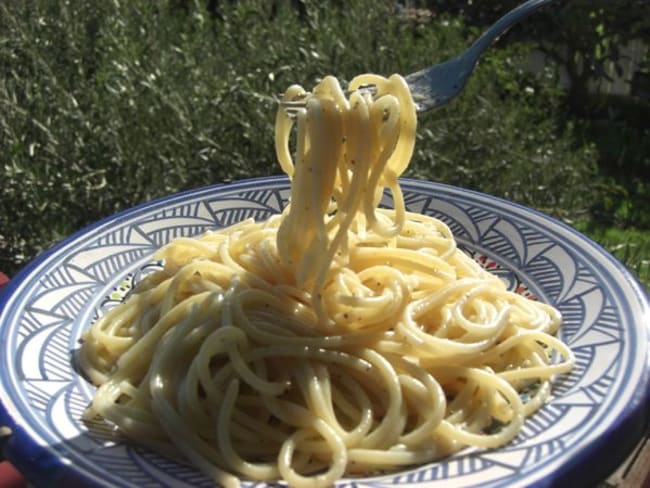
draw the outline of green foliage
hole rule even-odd
[[[598,186],[599,196],[591,210],[594,217],[603,223],[629,228],[650,228],[650,119],[650,50],[647,41],[650,37],[650,3],[646,0],[569,0],[555,2],[539,11],[512,29],[499,43],[501,47],[526,41],[546,55],[546,72],[563,80],[567,91],[558,98],[563,102],[559,109],[580,144],[595,147],[597,169],[604,179]],[[419,6],[463,16],[474,36],[506,12],[519,4],[521,0],[504,0],[485,2],[466,0],[422,0],[416,2]],[[629,97],[605,93],[613,87],[609,83],[616,77],[617,90],[629,89]]]
[[[536,13],[524,22],[514,28],[508,36],[509,40],[531,40],[552,59],[565,68],[575,94],[587,93],[587,83],[607,80],[616,72],[621,73],[623,63],[630,62],[621,51],[621,46],[632,40],[648,39],[650,35],[650,3],[645,0],[566,0],[556,2]],[[487,2],[467,0],[419,0],[417,4],[438,11],[451,12],[464,17],[469,25],[485,28],[506,12],[516,7],[522,0],[498,0]]]
[[[0,135],[0,268],[12,274],[50,244],[91,222],[116,211],[165,194],[222,181],[279,173],[273,150],[274,96],[296,81],[309,87],[321,76],[332,73],[345,80],[361,72],[406,73],[456,54],[468,45],[468,28],[456,17],[441,17],[428,24],[394,14],[392,1],[364,0],[347,5],[345,13],[334,5],[308,1],[300,12],[288,2],[253,0],[222,3],[219,11],[207,11],[204,2],[165,2],[102,0],[10,2],[0,3]],[[527,48],[519,45],[488,52],[462,97],[446,108],[423,119],[419,130],[417,151],[408,176],[438,180],[500,195],[570,219],[582,215],[597,199],[593,146],[578,143],[571,125],[560,131],[555,110],[561,100],[552,76],[533,77],[517,68]]]
[[[598,150],[602,187],[601,196],[592,209],[593,216],[601,223],[626,228],[650,229],[650,117],[650,101],[634,100],[625,101],[615,97],[608,97],[607,102],[597,116],[589,118],[581,117],[577,124],[577,132],[581,140],[593,141]]]
[[[420,143],[413,167],[417,175],[426,178],[434,175],[438,179],[460,186],[467,187],[504,197],[545,211],[556,216],[571,219],[588,211],[594,200],[593,188],[596,182],[595,151],[593,145],[577,145],[573,128],[568,124],[560,134],[557,129],[557,122],[552,115],[561,98],[549,78],[531,76],[518,67],[527,47],[519,45],[506,50],[491,52],[479,66],[462,99],[435,113],[424,121],[419,130]]]
[[[587,235],[600,244],[614,256],[622,262],[639,280],[649,293],[650,291],[650,231],[631,230],[629,229],[624,230],[614,227],[597,224],[593,222],[579,222],[575,224],[576,228]]]

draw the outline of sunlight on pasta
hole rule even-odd
[[[362,476],[429,462],[468,446],[494,449],[516,438],[526,417],[538,409],[549,395],[552,377],[570,370],[575,359],[567,346],[554,336],[561,324],[560,313],[551,306],[508,291],[503,283],[458,248],[450,230],[441,220],[407,211],[398,179],[410,160],[415,145],[416,113],[407,85],[400,76],[360,75],[344,91],[334,77],[326,77],[308,93],[299,86],[289,87],[282,100],[302,103],[292,117],[280,106],[276,120],[276,156],[291,182],[291,200],[284,212],[261,222],[246,221],[193,238],[177,239],[159,250],[155,258],[164,260],[164,269],[143,279],[125,301],[98,319],[84,334],[80,358],[81,369],[99,387],[86,413],[87,419],[105,419],[131,440],[169,456],[187,460],[222,486],[237,486],[241,480],[284,480],[291,486],[329,486],[344,477]],[[391,210],[379,206],[382,199],[393,202]],[[357,88],[372,84],[376,91]]]

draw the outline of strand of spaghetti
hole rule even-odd
[[[501,378],[480,369],[472,368],[453,367],[445,369],[444,373],[448,374],[452,373],[456,377],[461,377],[474,380],[478,385],[485,384],[491,386],[503,396],[513,411],[511,421],[498,432],[494,434],[474,433],[464,429],[459,424],[453,424],[447,420],[443,420],[438,427],[437,432],[442,435],[456,439],[465,444],[483,447],[495,447],[502,445],[515,437],[523,424],[523,405],[517,392],[511,385]]]
[[[344,474],[347,463],[347,451],[343,442],[336,434],[330,426],[321,419],[313,419],[310,430],[303,429],[298,430],[287,439],[280,450],[278,466],[283,477],[291,486],[328,486],[332,484]],[[302,441],[313,435],[313,432],[320,434],[330,448],[332,460],[328,469],[326,472],[310,476],[303,476],[296,472],[292,467],[292,459],[295,451]]]
[[[276,117],[276,156],[291,181],[291,199],[283,212],[259,223],[249,220],[194,238],[182,238],[163,246],[155,255],[164,267],[141,280],[122,303],[100,317],[85,334],[78,360],[83,371],[99,385],[85,418],[103,417],[130,438],[167,455],[185,458],[221,485],[237,486],[240,478],[262,481],[279,479],[297,488],[329,486],[342,477],[431,461],[468,445],[493,449],[515,438],[525,418],[539,408],[550,394],[550,379],[571,369],[576,357],[555,334],[562,317],[552,306],[508,292],[504,283],[459,249],[449,226],[436,218],[407,211],[399,179],[414,151],[416,113],[405,81],[399,76],[362,75],[351,82],[349,98],[334,77],[326,77],[309,93],[295,84],[281,98],[294,104],[294,117],[280,109]],[[375,84],[376,94],[360,86]],[[392,209],[379,208],[392,199]]]
[[[390,93],[396,96],[402,109],[404,115],[400,120],[400,133],[404,135],[401,137],[389,162],[388,167],[398,176],[405,170],[411,158],[415,144],[415,134],[417,122],[415,106],[410,94],[410,91],[403,77],[397,75],[393,75],[386,79],[380,76],[369,74],[356,76],[349,84],[349,89],[354,90],[363,85],[373,85],[377,86],[377,94],[379,97],[383,93]]]
[[[374,468],[378,466],[383,468],[390,467],[396,467],[417,465],[429,462],[444,456],[449,453],[441,448],[432,448],[420,449],[414,450],[410,449],[400,450],[375,449],[355,448],[349,450],[348,455],[349,461],[361,467]]]
[[[111,377],[108,384],[118,384],[123,380],[128,379],[137,384],[141,378],[145,375],[152,358],[153,353],[164,334],[175,325],[188,320],[193,304],[208,306],[211,301],[207,299],[212,295],[209,291],[190,296],[172,308],[168,313],[161,317],[147,333],[134,342],[132,346],[120,356],[113,364]],[[103,385],[98,388],[98,394],[94,398],[101,398]],[[134,305],[127,301],[126,308]]]
[[[293,176],[294,167],[289,146],[289,141],[293,122],[291,118],[285,110],[278,110],[276,114],[275,131],[275,141],[276,157],[282,169],[289,177]],[[305,95],[305,91],[300,85],[293,85],[285,91],[280,102],[291,102]]]
[[[253,321],[247,316],[246,311],[255,302],[268,306],[280,311],[284,308],[276,301],[277,297],[270,295],[263,295],[261,291],[244,290],[239,295],[239,299],[233,305],[233,313],[237,314],[237,320],[238,326],[254,339],[269,345],[285,345],[296,348],[305,347],[319,347],[327,349],[338,349],[351,345],[372,342],[373,338],[378,336],[378,332],[371,330],[362,331],[353,335],[334,334],[330,335],[302,336],[292,336],[276,334],[263,329],[261,321]]]
[[[364,143],[373,136],[369,126],[370,113],[368,105],[364,97],[356,91],[350,98],[350,110],[346,122],[349,133],[348,142],[348,150],[352,155],[349,165],[353,166],[350,187],[340,194],[344,200],[337,203],[337,212],[333,220],[339,225],[329,246],[325,246],[321,251],[322,263],[317,269],[314,283],[312,289],[312,295],[315,299],[314,306],[317,315],[322,322],[328,323],[329,321],[323,305],[322,292],[330,266],[335,254],[343,247],[347,247],[348,232],[361,207],[363,195],[371,191],[367,184],[367,175],[370,170],[371,154],[370,149],[373,145]],[[330,159],[329,165],[338,160]],[[332,158],[332,154],[327,155]]]
[[[174,440],[174,444],[197,466],[212,478],[216,480],[224,486],[229,487],[238,485],[238,481],[233,475],[221,469],[221,458],[212,445],[206,442],[194,431],[187,428],[187,419],[179,415],[172,402],[171,396],[176,390],[173,385],[178,374],[176,366],[185,356],[190,354],[196,345],[196,341],[183,341],[187,336],[186,332],[193,324],[187,321],[184,325],[171,329],[170,333],[161,341],[151,361],[148,388],[151,395],[151,410],[159,421],[162,428]],[[211,305],[219,306],[222,301],[211,301]],[[172,370],[177,373],[173,375]]]
[[[371,427],[372,418],[370,404],[361,399],[366,410],[364,413],[356,412],[356,416],[361,417],[361,422],[349,431],[343,428],[339,422],[334,410],[329,369],[320,364],[312,366],[310,362],[305,362],[301,367],[297,368],[297,379],[306,401],[315,415],[331,426],[347,447],[357,445],[367,434]],[[359,391],[364,391],[356,384],[354,390]]]
[[[382,445],[393,445],[397,440],[404,427],[406,420],[403,409],[403,400],[400,389],[398,377],[391,363],[382,355],[371,349],[365,349],[359,352],[359,357],[369,362],[373,367],[371,371],[376,371],[382,382],[382,390],[385,392],[387,405],[385,406],[383,418],[379,422],[377,426],[362,440],[360,446],[368,448],[376,447]]]
[[[420,272],[429,276],[435,276],[446,282],[454,280],[455,276],[453,268],[445,261],[435,256],[408,250],[384,249],[380,255],[372,248],[365,248],[361,247],[354,250],[351,254],[351,262],[350,264],[353,269],[361,269],[376,264],[383,264],[388,263],[407,271]]]
[[[152,400],[151,407],[153,412],[160,420],[160,424],[185,456],[196,466],[208,476],[226,488],[239,486],[239,479],[219,466],[222,462],[221,456],[215,452],[211,445],[204,441],[195,433],[185,427],[183,419],[174,410],[164,396],[163,391],[166,383],[160,383],[162,375],[157,375],[151,388]]]
[[[377,103],[373,103],[369,112],[371,124],[375,129],[371,135],[377,140],[370,143],[370,147],[377,148],[379,154],[373,156],[374,163],[370,170],[367,182],[368,191],[364,194],[363,211],[367,220],[369,228],[376,232],[383,237],[391,237],[399,233],[403,224],[403,214],[398,211],[392,226],[382,226],[376,216],[375,211],[383,192],[383,188],[386,183],[387,173],[386,168],[398,142],[400,134],[398,126],[401,114],[397,98],[391,95],[381,97]],[[392,180],[395,181],[396,177],[392,174]],[[378,120],[382,120],[381,125]],[[402,208],[398,205],[397,209]]]
[[[410,313],[411,305],[409,305],[402,316],[402,320],[397,324],[396,329],[412,346],[425,355],[436,355],[440,358],[445,356],[478,354],[486,350],[490,347],[497,341],[499,334],[508,324],[508,313],[500,314],[498,321],[494,327],[497,332],[493,336],[469,342],[463,342],[456,340],[436,337],[421,329],[417,324]]]
[[[409,433],[404,433],[399,440],[399,444],[414,445],[426,442],[426,437],[431,435],[435,428],[446,414],[447,404],[445,393],[440,384],[429,371],[425,370],[415,363],[395,354],[388,353],[384,355],[392,362],[399,373],[399,382],[405,382],[412,387],[416,385],[419,391],[420,401],[416,406],[416,410],[420,410],[420,416],[423,421],[420,425],[413,427]]]
[[[239,383],[237,379],[233,379],[230,383],[225,393],[223,402],[219,411],[217,424],[216,428],[219,433],[217,437],[217,442],[223,457],[225,464],[238,473],[251,479],[258,480],[273,479],[279,477],[279,470],[277,464],[265,463],[253,463],[245,460],[237,453],[233,447],[230,434],[232,413],[235,407],[237,397],[239,390]]]

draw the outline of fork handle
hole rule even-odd
[[[512,26],[520,21],[540,8],[554,1],[555,0],[527,0],[510,11],[498,20],[478,38],[472,45],[469,51],[473,52],[472,61],[477,61],[481,53],[485,50],[499,37]]]

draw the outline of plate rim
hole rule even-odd
[[[635,402],[628,404],[597,438],[583,446],[557,469],[534,482],[532,486],[543,486],[556,481],[585,483],[584,463],[588,460],[591,466],[592,480],[599,481],[615,470],[632,450],[650,423],[650,352],[649,348]],[[250,186],[288,184],[289,180],[285,175],[276,175],[250,178],[202,186],[158,197],[122,210],[98,220],[65,237],[43,252],[21,269],[0,292],[0,319],[11,304],[15,294],[48,262],[84,237],[91,238],[89,234],[109,225],[170,204],[190,196],[195,198],[215,192],[243,189]],[[505,208],[516,209],[521,213],[534,217],[549,226],[558,228],[593,248],[598,255],[604,257],[633,291],[642,315],[647,321],[639,325],[640,332],[645,329],[647,339],[650,343],[650,295],[635,276],[617,259],[599,244],[567,224],[540,211],[501,197],[444,183],[412,178],[399,178],[403,188],[438,188],[452,194],[463,193],[498,206],[501,211]],[[4,456],[23,472],[27,467],[24,462],[26,457],[32,460],[38,457],[41,469],[35,473],[31,462],[26,476],[31,479],[51,482],[53,474],[63,475],[67,481],[88,481],[85,475],[69,467],[62,456],[51,448],[41,445],[24,432],[20,424],[22,419],[14,419],[3,403],[4,385],[2,380],[0,388],[0,424],[14,430],[8,440],[1,444]],[[6,347],[4,336],[0,335],[0,351]],[[605,448],[610,445],[618,446],[614,453]],[[639,432],[637,437],[625,435],[631,432]],[[0,333],[4,324],[0,323]]]

